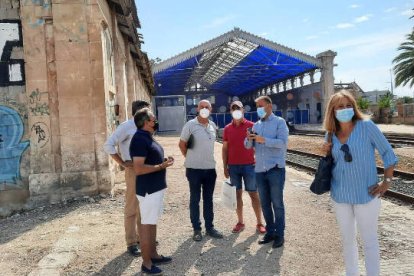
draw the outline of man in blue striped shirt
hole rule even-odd
[[[255,100],[258,114],[260,120],[254,124],[252,131],[248,135],[245,141],[245,148],[255,147],[255,152],[256,164],[255,168],[256,176],[256,181],[259,193],[262,210],[266,223],[266,234],[258,244],[265,244],[273,241],[273,248],[281,247],[284,243],[285,213],[283,198],[283,193],[285,178],[286,153],[289,132],[286,123],[284,119],[273,114],[272,109],[272,101],[270,97],[266,96],[261,96]]]

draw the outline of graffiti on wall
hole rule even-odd
[[[16,184],[17,180],[21,178],[20,173],[20,163],[23,153],[29,145],[29,141],[21,141],[24,132],[22,120],[19,115],[14,109],[0,105],[0,182],[12,183]]]
[[[20,86],[25,84],[24,67],[24,59],[15,59],[12,55],[14,47],[23,47],[21,24],[19,20],[0,20],[0,86],[7,86],[18,85]]]
[[[49,107],[47,103],[43,102],[41,102],[42,96],[42,95],[46,94],[47,96],[47,92],[41,92],[36,87],[36,90],[31,92],[29,96],[29,101],[30,105],[29,107],[32,114],[36,116],[49,115]]]
[[[50,135],[49,127],[44,123],[42,122],[36,122],[31,126],[32,137],[37,137],[31,142],[33,142],[32,146],[35,146],[39,148],[43,148],[47,143],[49,141]]]

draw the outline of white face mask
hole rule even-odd
[[[206,108],[204,108],[199,111],[199,115],[203,118],[206,119],[208,118],[210,114],[210,110]]]
[[[240,120],[243,116],[243,115],[242,111],[238,110],[236,110],[232,112],[232,117],[236,120]]]

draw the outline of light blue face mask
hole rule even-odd
[[[336,110],[335,112],[335,116],[338,121],[344,123],[351,121],[354,115],[354,109],[352,108],[344,108],[346,109]]]
[[[257,113],[259,118],[264,118],[266,114],[265,108],[263,107],[258,107],[257,109]]]

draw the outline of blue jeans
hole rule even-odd
[[[252,192],[256,192],[257,190],[255,175],[254,169],[254,165],[228,165],[229,175],[230,175],[230,179],[232,186],[236,186],[237,191],[238,190],[242,189],[242,182],[244,182],[245,190],[245,191]]]
[[[199,205],[201,194],[201,190],[202,188],[203,204],[203,214],[205,222],[205,226],[208,231],[214,227],[213,222],[214,217],[213,208],[213,196],[216,180],[217,175],[215,169],[194,169],[186,168],[186,176],[189,182],[190,192],[190,217],[193,229],[196,230],[201,230],[200,211]]]
[[[262,210],[266,224],[267,235],[274,237],[276,236],[280,237],[284,237],[285,221],[285,212],[283,198],[283,193],[285,178],[286,173],[285,168],[276,168],[276,167],[266,172],[256,173],[256,181],[258,188],[259,195],[261,203]]]

